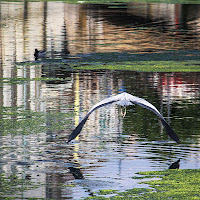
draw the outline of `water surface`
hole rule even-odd
[[[1,127],[0,146],[0,168],[2,188],[1,197],[13,196],[17,199],[33,198],[56,199],[78,199],[93,195],[101,189],[115,189],[121,191],[135,187],[148,187],[147,185],[139,184],[140,180],[131,178],[139,171],[160,170],[168,169],[170,165],[180,159],[180,169],[195,169],[200,167],[199,153],[200,113],[199,109],[200,81],[200,73],[145,73],[125,71],[86,71],[66,70],[59,66],[53,66],[48,63],[41,65],[14,65],[17,62],[34,60],[33,52],[35,48],[46,49],[48,58],[58,58],[67,59],[69,55],[83,56],[92,56],[90,53],[109,52],[127,53],[156,52],[167,50],[192,50],[198,48],[199,40],[199,5],[150,4],[130,3],[118,7],[110,5],[76,5],[59,2],[24,2],[16,3],[1,2],[1,59],[0,74],[1,78],[0,93],[0,123]],[[115,105],[108,106],[98,110],[91,115],[79,137],[70,144],[66,143],[69,134],[93,105],[103,99],[117,94],[124,91],[143,98],[156,106],[180,137],[182,144],[178,145],[168,137],[160,122],[154,113],[139,106],[128,106],[126,117],[122,118],[120,109]]]

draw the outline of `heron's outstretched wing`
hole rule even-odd
[[[79,124],[73,131],[69,137],[68,142],[69,142],[75,138],[80,133],[90,114],[97,109],[106,105],[114,103],[117,103],[121,105],[125,106],[133,104],[137,104],[154,112],[161,120],[169,136],[173,139],[178,143],[179,143],[179,138],[169,125],[164,118],[156,108],[156,107],[147,101],[141,98],[131,95],[127,93],[123,93],[112,97],[107,98],[98,103],[92,107],[92,108],[83,119]]]
[[[76,138],[76,137],[81,131],[89,116],[92,112],[101,107],[105,106],[109,104],[111,104],[115,102],[117,102],[121,99],[119,99],[119,95],[115,95],[117,96],[110,97],[103,100],[93,106],[91,110],[90,110],[79,124],[73,131],[69,137],[68,139],[68,143],[75,138]]]
[[[137,104],[152,111],[161,119],[162,123],[166,130],[169,136],[178,143],[180,143],[178,136],[176,134],[164,118],[157,109],[157,108],[147,101],[141,98],[131,95],[127,93],[126,95],[129,97],[127,97],[133,104]]]

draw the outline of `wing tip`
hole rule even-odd
[[[67,144],[69,144],[72,140],[76,138],[75,136],[74,138],[72,134],[71,134],[68,139]]]
[[[178,140],[180,139],[176,140],[177,143],[180,144],[180,140]]]

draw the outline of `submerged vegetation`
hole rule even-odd
[[[18,196],[22,195],[24,191],[28,190],[32,190],[38,187],[40,186],[36,184],[27,179],[21,178],[20,179],[17,175],[13,174],[8,177],[7,178],[4,174],[0,174],[1,187],[0,194],[1,199],[18,199]],[[22,187],[19,187],[20,186]]]
[[[125,199],[143,200],[154,199],[161,199],[165,200],[170,199],[174,199],[178,200],[187,199],[191,200],[200,199],[200,169],[176,169],[174,170],[158,171],[140,172],[136,175],[142,177],[140,178],[146,180],[140,183],[144,183],[147,184],[151,187],[145,188],[137,188],[129,189],[123,192],[119,192],[113,189],[107,189],[101,190],[97,193],[94,193],[92,197],[85,198],[86,200],[93,199],[105,200],[108,199],[112,200]],[[32,183],[27,177],[24,179],[19,178],[15,174],[8,177],[1,173],[0,180],[2,184],[0,195],[2,199],[15,199],[21,194],[25,191],[32,190],[36,188],[44,187],[48,185],[50,189],[56,186],[50,182],[44,185],[40,182]],[[62,188],[75,187],[75,185],[65,184],[61,184],[55,187]],[[147,182],[146,179],[151,179]],[[16,187],[20,185],[22,187]]]
[[[40,62],[30,62],[16,63],[19,65],[33,65],[37,64],[37,65],[46,63],[45,64],[46,69],[50,65],[56,65],[58,71],[59,68],[61,71],[69,70],[67,71],[74,70],[128,70],[140,72],[200,72],[200,64],[198,51],[194,50],[195,51],[172,51],[152,53],[119,53],[115,52],[107,53],[96,53],[80,55],[77,57],[61,60],[61,59],[54,60],[50,59]]]
[[[135,188],[127,190],[124,192],[117,193],[116,191],[112,190],[101,190],[98,195],[102,196],[89,197],[85,199],[109,199],[113,200],[122,199],[136,199],[140,200],[145,199],[175,199],[179,200],[186,199],[200,199],[200,169],[185,169],[181,170],[177,169],[175,170],[158,171],[142,172],[137,173],[143,177],[143,179],[150,178],[155,180],[146,181],[141,183],[149,184],[150,188],[149,189],[145,188]],[[115,196],[106,196],[115,193]]]
[[[1,107],[0,110],[1,115],[0,122],[1,130],[0,135],[5,135],[9,134],[14,135],[18,135],[23,134],[21,135],[35,134],[43,132],[52,131],[57,131],[65,128],[66,130],[66,124],[70,123],[69,122],[69,114],[57,112],[53,111],[53,110],[48,113],[39,112],[35,112],[30,110],[23,110],[23,108],[19,107]]]

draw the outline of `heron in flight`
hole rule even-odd
[[[118,95],[107,98],[94,105],[79,124],[73,131],[69,137],[68,142],[68,143],[72,140],[76,138],[77,136],[81,131],[88,118],[93,111],[97,110],[97,109],[110,104],[115,103],[119,105],[120,105],[126,109],[126,106],[131,105],[137,104],[143,107],[152,111],[159,117],[169,136],[178,143],[180,143],[178,137],[164,118],[157,109],[157,108],[147,101],[143,99],[124,92],[125,93],[118,94]]]

